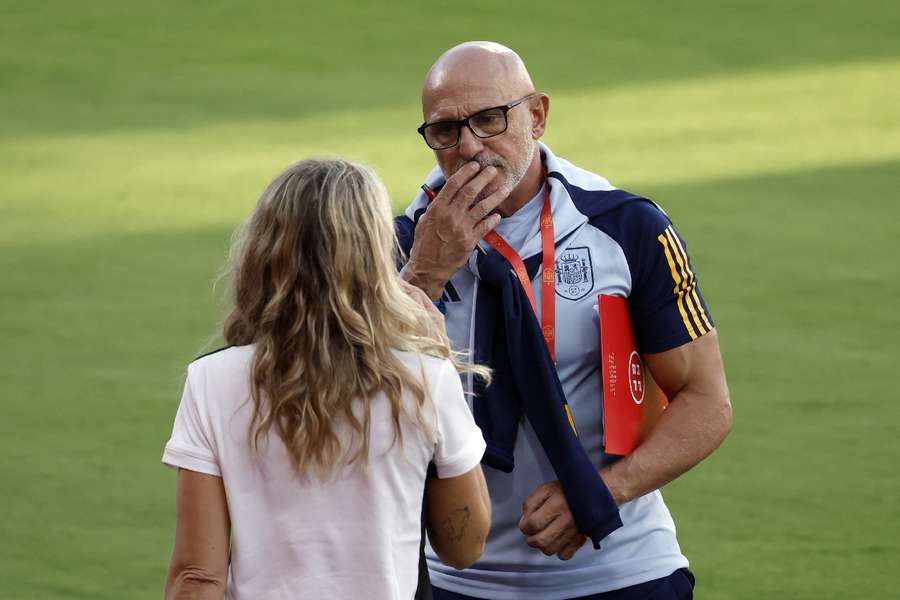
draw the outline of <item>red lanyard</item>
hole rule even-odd
[[[540,219],[542,251],[541,294],[541,330],[550,355],[554,363],[556,362],[555,345],[555,239],[550,197],[550,188],[545,176],[545,197]],[[483,238],[511,264],[521,285],[527,296],[536,315],[537,311],[536,303],[527,270],[519,254],[495,231],[491,231]],[[568,404],[564,400],[564,407],[568,421],[574,433],[578,435],[572,412]]]
[[[556,362],[555,345],[555,252],[554,229],[551,206],[549,185],[545,183],[545,196],[540,218],[540,227],[542,246],[541,305],[541,330],[552,360]],[[537,316],[536,302],[527,270],[520,255],[495,231],[491,231],[483,238],[510,263]]]

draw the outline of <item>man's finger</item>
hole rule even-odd
[[[523,520],[528,517],[539,508],[543,505],[546,500],[551,496],[553,491],[551,487],[544,484],[542,484],[531,494],[523,501],[522,509],[523,515]]]
[[[535,510],[528,512],[524,512],[520,520],[519,525],[520,530],[526,535],[535,535],[544,529],[558,516],[559,512],[552,509],[547,501]]]
[[[472,206],[469,210],[469,214],[473,217],[480,215],[482,219],[494,211],[508,196],[508,191],[504,187],[495,191]]]
[[[478,222],[484,219],[496,209],[508,195],[505,189],[498,189],[488,196],[471,205],[468,211],[468,215],[473,221]]]
[[[480,192],[493,180],[497,173],[497,169],[492,166],[487,166],[474,177],[469,180],[457,193],[455,199],[450,202],[453,203],[460,202],[467,210]]]
[[[570,560],[584,544],[587,540],[586,536],[580,533],[574,538],[558,553],[558,557],[562,560]]]
[[[439,205],[452,203],[460,189],[481,171],[481,165],[476,161],[471,161],[464,165],[448,178],[443,187],[432,202],[432,206],[436,203]]]
[[[548,527],[557,518],[565,514],[570,521],[568,511],[563,511],[557,502],[554,502],[554,498],[550,496],[539,507],[532,511],[524,511],[519,524],[520,530],[527,535],[533,535],[537,534]],[[567,521],[563,521],[563,525]]]
[[[578,533],[577,530],[571,529],[564,518],[558,517],[547,525],[544,529],[537,533],[526,538],[526,543],[530,546],[539,549],[545,554],[549,556],[556,554],[567,547],[573,536]]]
[[[496,228],[500,223],[502,217],[498,214],[494,213],[494,214],[489,215],[479,223],[473,230],[476,239],[481,240],[489,232]]]

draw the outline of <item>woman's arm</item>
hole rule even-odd
[[[427,521],[426,527],[432,547],[444,563],[456,569],[464,569],[470,566],[482,555],[491,520],[491,502],[480,464],[472,469],[461,476],[443,479],[428,479],[426,483]]]
[[[178,475],[177,494],[177,516],[176,537],[165,588],[165,600],[222,600],[225,592],[228,566],[228,554],[230,535],[230,523],[222,478],[180,468]]]

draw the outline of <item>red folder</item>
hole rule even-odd
[[[638,446],[667,406],[667,398],[655,383],[645,367],[636,343],[626,298],[601,294],[598,301],[602,379],[603,383],[603,419],[605,452],[614,455],[628,455]]]

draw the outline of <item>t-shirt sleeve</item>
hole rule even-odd
[[[162,462],[171,468],[182,468],[211,475],[221,476],[220,466],[217,458],[202,386],[196,365],[191,363],[188,368],[188,373],[180,405],[176,414],[171,437],[165,447]]]
[[[629,298],[629,307],[636,338],[641,351],[652,353],[666,351],[694,340],[708,333],[715,325],[700,291],[697,275],[688,253],[686,244],[664,212],[651,202],[635,202],[629,209],[626,228],[631,234],[625,246],[632,277],[632,289]]]
[[[438,478],[448,478],[465,474],[479,464],[484,454],[486,444],[480,429],[476,424],[464,396],[459,374],[450,361],[444,361],[437,377],[432,392],[436,410],[436,441],[433,462],[436,468]]]

